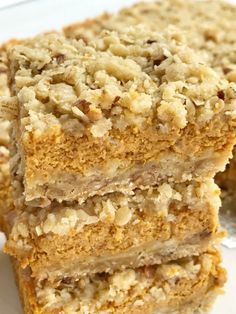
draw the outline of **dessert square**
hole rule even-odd
[[[215,70],[223,75],[231,82],[236,82],[236,43],[235,39],[236,35],[236,6],[228,1],[214,1],[210,0],[198,1],[192,0],[188,1],[180,0],[168,0],[166,1],[140,2],[132,6],[122,9],[116,14],[104,14],[95,18],[95,19],[70,25],[64,28],[64,33],[66,37],[88,40],[93,38],[105,29],[112,30],[120,30],[129,25],[134,25],[143,24],[154,30],[161,31],[170,24],[174,25],[185,32],[187,43],[190,47],[194,48],[209,65]],[[236,151],[234,150],[234,158],[227,167],[225,172],[217,176],[217,181],[220,185],[228,194],[232,195],[236,185]],[[221,16],[220,20],[217,16]]]
[[[47,282],[40,284],[33,280],[30,276],[30,270],[23,270],[14,262],[15,266],[16,276],[24,308],[26,314],[57,314],[61,313],[70,314],[108,314],[112,313],[121,314],[127,313],[140,314],[144,311],[148,314],[159,313],[193,314],[208,311],[217,295],[221,293],[226,277],[225,271],[220,265],[220,258],[218,252],[212,250],[199,256],[186,258],[174,261],[161,265],[156,265],[133,269],[120,270],[111,275],[104,273],[93,275],[89,275],[77,281],[73,281],[73,278],[66,278],[56,286],[52,286]]]
[[[39,280],[59,281],[64,276],[77,278],[88,273],[108,272],[129,267],[137,267],[145,265],[158,264],[185,256],[195,255],[205,251],[211,244],[219,242],[223,235],[219,230],[218,211],[220,206],[219,189],[211,179],[204,182],[194,182],[169,185],[165,183],[157,187],[152,187],[146,190],[136,189],[132,195],[126,195],[118,192],[89,198],[83,205],[60,206],[57,204],[53,207],[41,209],[33,208],[24,208],[24,212],[14,211],[9,213],[5,218],[8,240],[5,246],[5,251],[16,258],[22,267],[30,266],[32,270],[32,275]]]
[[[168,181],[183,182],[194,179],[210,178],[225,167],[235,141],[235,85],[230,84],[202,62],[196,54],[183,43],[183,34],[171,27],[162,35],[142,26],[138,26],[118,32],[103,31],[98,38],[90,41],[70,39],[55,33],[40,35],[7,49],[11,73],[11,87],[17,98],[19,112],[17,121],[16,140],[17,154],[13,160],[20,162],[16,164],[15,178],[24,184],[25,203],[32,206],[49,206],[51,202],[76,201],[83,203],[87,197],[119,191],[130,195],[134,189],[155,185],[164,180]]]

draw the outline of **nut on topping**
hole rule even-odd
[[[96,107],[97,106],[93,105],[88,101],[84,99],[80,100],[79,100],[73,104],[73,106],[74,107],[78,109],[72,109],[73,112],[84,121],[86,122],[93,121],[91,122],[99,120],[103,117],[101,109]],[[82,115],[81,113],[82,111]]]
[[[80,119],[86,123],[89,123],[89,119],[78,107],[74,106],[71,108],[73,114]]]
[[[91,103],[84,99],[82,99],[77,101],[72,105],[75,106],[79,109],[85,114],[87,114],[89,112]]]
[[[155,266],[149,265],[150,266],[146,266],[143,268],[145,276],[150,279],[154,277],[155,275],[156,270]]]
[[[64,62],[65,60],[65,55],[60,53],[56,54],[54,57],[56,60],[58,64],[60,64]]]

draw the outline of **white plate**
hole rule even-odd
[[[0,42],[3,42],[13,37],[22,38],[33,35],[39,32],[54,29],[59,29],[63,26],[88,17],[93,17],[101,13],[105,10],[113,12],[123,6],[127,6],[137,1],[134,0],[54,0],[34,0],[13,6],[0,10]],[[15,285],[10,262],[7,256],[0,252],[0,314],[22,314],[21,306],[19,302],[18,295]],[[236,249],[232,250],[223,248],[223,252],[224,264],[228,271],[228,275],[229,279],[226,286],[225,294],[219,297],[211,314],[236,314]],[[4,237],[0,234],[0,250],[4,242]],[[2,7],[4,2],[7,4],[14,1],[4,0],[0,0]]]

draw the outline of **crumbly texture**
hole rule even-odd
[[[69,276],[80,276],[87,273],[110,271],[131,266],[136,267],[149,264],[158,263],[176,258],[193,254],[194,248],[197,252],[206,250],[210,242],[219,241],[218,226],[218,209],[220,205],[219,190],[211,179],[201,183],[195,182],[184,184],[169,185],[165,183],[157,187],[153,187],[146,190],[135,190],[133,195],[125,195],[121,193],[113,193],[102,197],[98,196],[88,199],[83,205],[63,206],[57,206],[38,210],[26,209],[20,214],[16,211],[9,214],[5,221],[9,225],[8,240],[4,250],[18,259],[23,267],[30,264],[34,276],[41,280],[48,276],[52,281],[59,280],[65,273]]]
[[[200,0],[202,1],[191,0],[187,1],[183,0],[168,0],[162,1],[141,2],[121,10],[116,14],[111,15],[105,14],[92,20],[67,26],[64,30],[65,35],[70,38],[81,38],[86,41],[93,38],[105,29],[112,30],[120,30],[129,25],[143,24],[154,30],[161,31],[169,25],[174,25],[183,31],[189,46],[192,47],[200,53],[201,57],[215,69],[226,76],[231,82],[236,82],[236,44],[235,40],[236,32],[236,22],[235,18],[236,12],[236,6],[228,1],[220,0]]]
[[[225,271],[221,268],[219,255],[215,250],[211,250],[203,254],[198,257],[186,258],[158,266],[154,265],[136,269],[129,269],[117,271],[113,275],[105,274],[98,274],[85,277],[76,282],[67,277],[58,287],[54,287],[47,283],[39,284],[30,279],[30,271],[20,269],[15,262],[16,276],[26,314],[57,314],[61,313],[68,314],[122,314],[127,313],[138,314],[144,312],[148,314],[158,313],[159,314],[186,314],[201,313],[209,310],[214,299],[220,293],[226,277]]]
[[[155,30],[161,30],[171,24],[172,24],[183,30],[189,46],[194,48],[209,65],[222,74],[231,82],[236,82],[236,18],[236,6],[228,1],[218,0],[219,1],[210,0],[196,1],[192,0],[188,1],[182,0],[164,0],[166,1],[145,2],[141,2],[130,7],[122,9],[116,14],[111,15],[105,14],[93,20],[88,20],[85,22],[68,26],[64,30],[65,35],[70,38],[82,38],[87,41],[97,35],[105,29],[112,30],[118,30],[122,29],[127,25],[132,25],[143,24]],[[217,181],[222,188],[232,194],[232,189],[235,189],[236,183],[236,151],[234,151],[234,156],[224,173],[217,176]]]
[[[3,226],[3,220],[2,215],[9,211],[13,209],[13,203],[11,195],[10,168],[9,170],[9,131],[10,121],[0,118],[0,231]],[[10,92],[8,86],[7,75],[8,69],[6,64],[7,62],[6,57],[6,53],[3,47],[0,47],[0,108],[5,107],[9,100]]]
[[[141,25],[118,32],[103,31],[99,37],[89,41],[69,39],[57,34],[40,35],[8,50],[8,54],[11,70],[12,91],[17,97],[20,114],[18,123],[17,148],[19,155],[20,165],[16,174],[24,183],[26,202],[35,206],[40,205],[45,206],[55,199],[59,201],[70,200],[84,201],[87,197],[97,194],[104,194],[116,190],[129,192],[136,187],[156,184],[159,180],[164,178],[182,181],[200,177],[211,177],[225,166],[235,141],[235,85],[222,79],[196,56],[193,51],[185,46],[182,33],[171,27],[162,35]]]

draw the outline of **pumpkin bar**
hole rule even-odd
[[[133,195],[125,195],[119,192],[89,198],[83,205],[63,206],[57,204],[53,207],[43,209],[31,208],[26,208],[21,212],[16,210],[10,213],[5,217],[7,228],[8,240],[5,246],[5,251],[17,259],[22,267],[30,266],[32,270],[32,275],[39,280],[47,279],[53,282],[61,280],[62,276],[79,277],[88,273],[105,272],[111,272],[117,269],[161,263],[185,256],[195,255],[206,250],[211,243],[219,242],[223,234],[218,231],[218,210],[220,205],[219,190],[211,179],[201,183],[196,182],[169,185],[165,183],[157,187],[153,187],[146,190],[136,189]]]
[[[112,30],[120,30],[129,25],[134,25],[143,24],[154,30],[162,31],[168,25],[172,24],[184,31],[188,45],[196,50],[201,56],[212,68],[226,77],[229,82],[236,82],[236,18],[236,5],[224,0],[214,1],[210,0],[198,1],[192,0],[188,1],[182,0],[168,0],[164,1],[140,2],[129,7],[121,9],[117,14],[104,14],[95,18],[95,19],[70,25],[64,28],[65,37],[88,40],[98,35],[103,29]],[[227,167],[225,172],[217,175],[217,181],[223,190],[231,194],[234,192],[236,185],[236,149],[233,153],[235,157]]]
[[[17,98],[19,112],[17,121],[16,144],[16,155],[14,160],[19,160],[14,174],[15,178],[24,184],[25,204],[32,206],[49,206],[51,202],[76,201],[83,203],[85,199],[94,195],[102,195],[116,191],[131,194],[135,188],[144,188],[164,181],[182,182],[212,177],[220,170],[224,169],[235,141],[235,84],[230,84],[202,62],[196,54],[184,44],[182,33],[170,27],[162,35],[142,26],[138,26],[118,32],[105,31],[92,41],[69,39],[57,33],[39,35],[23,42],[8,49],[10,69],[11,89]]]
[[[106,273],[102,273],[93,275],[89,275],[74,282],[72,278],[66,278],[56,286],[52,286],[46,281],[43,283],[39,283],[31,278],[29,269],[23,270],[14,261],[16,276],[20,293],[25,312],[25,314],[57,314],[61,313],[70,314],[109,314],[113,313],[120,314],[127,313],[140,314],[144,312],[148,314],[158,313],[163,314],[171,313],[180,314],[186,314],[201,313],[208,311],[217,295],[221,293],[226,277],[225,271],[220,265],[220,260],[219,253],[211,249],[210,251],[199,256],[185,258],[170,262],[165,264],[149,266],[133,269],[120,270],[111,275]]]

